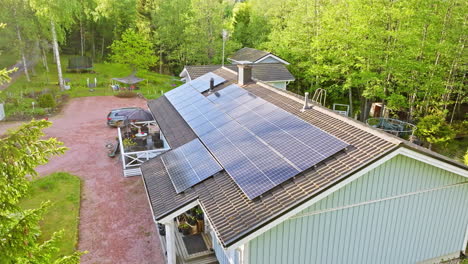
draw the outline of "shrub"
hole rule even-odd
[[[53,95],[49,93],[48,93],[40,96],[38,100],[38,105],[43,108],[55,108],[56,104],[56,102]]]
[[[137,94],[135,92],[131,91],[121,91],[114,95],[117,97],[122,98],[132,98],[137,96]]]
[[[417,126],[416,134],[420,137],[425,141],[429,143],[429,150],[433,144],[447,142],[455,137],[455,132],[447,123],[445,119],[447,112],[445,111],[434,111],[436,112],[427,115],[420,119]]]

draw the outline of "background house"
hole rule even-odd
[[[268,52],[251,48],[244,47],[228,58],[228,60],[235,64],[244,63],[242,64],[249,63],[255,64],[260,63],[279,63],[289,65],[289,62],[288,62],[273,54]]]
[[[263,51],[250,48],[242,48],[229,58],[227,59],[233,63],[229,64],[223,66],[237,72],[237,65],[239,62],[252,64],[252,75],[253,79],[261,81],[277,88],[286,90],[287,85],[296,79],[294,77],[285,66],[290,64],[289,63],[278,57],[270,53]],[[179,75],[183,81],[187,82],[195,79],[209,72],[212,72],[222,67],[222,65],[193,65],[191,66],[185,66],[181,73]]]
[[[261,82],[248,79],[251,67],[240,64],[237,72],[224,67],[213,71],[217,80],[214,88],[207,87],[209,76],[203,76],[149,103],[151,109],[172,150],[143,164],[142,172],[155,222],[164,224],[166,235],[162,239],[167,251],[168,263],[184,262],[178,241],[175,220],[186,211],[198,206],[203,210],[206,227],[204,233],[212,237],[208,244],[213,247],[218,263],[436,263],[442,259],[457,257],[466,252],[468,233],[468,171],[466,166],[399,138],[387,134],[315,104],[309,109],[303,109],[304,98]],[[251,197],[244,187],[249,185],[255,190],[269,184],[251,173],[247,173],[244,178],[248,185],[239,181],[223,159],[231,159],[236,164],[243,164],[242,152],[258,168],[276,169],[280,166],[274,155],[263,152],[261,146],[236,140],[236,131],[244,129],[262,138],[278,131],[280,127],[295,135],[294,140],[287,136],[266,138],[269,146],[304,161],[323,156],[318,163],[270,188],[259,196]],[[167,156],[196,141],[203,142],[208,152],[218,161],[220,166],[204,179],[200,179],[182,191],[174,189],[178,185],[169,173],[170,169],[164,161]],[[216,126],[222,113],[227,113],[232,120],[244,124],[234,129]],[[211,143],[200,127],[207,122],[215,126],[214,134],[224,134]],[[301,133],[296,133],[306,121],[321,131],[305,135],[306,141],[300,141]],[[262,120],[275,120],[276,129],[268,130]],[[223,90],[242,96],[223,100]],[[336,152],[326,153],[337,146],[346,146]],[[178,171],[189,171],[181,164],[175,166]],[[180,173],[177,178],[183,181],[188,174]],[[299,149],[302,145],[311,146],[306,152]],[[257,116],[245,120],[253,111]],[[249,166],[238,165],[243,169]]]

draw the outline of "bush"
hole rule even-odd
[[[137,93],[136,93],[132,91],[121,91],[114,95],[117,97],[122,98],[132,98],[137,96]]]
[[[56,104],[56,102],[53,95],[49,93],[45,94],[44,94],[39,97],[38,102],[39,106],[43,108],[55,108]]]
[[[445,111],[434,111],[436,112],[427,115],[420,119],[417,126],[416,134],[425,141],[429,143],[429,149],[431,148],[432,144],[443,143],[453,139],[455,136],[455,132],[447,123],[445,119],[447,112]]]

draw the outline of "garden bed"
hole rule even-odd
[[[62,103],[67,102],[61,98],[70,98],[94,96],[114,96],[122,91],[113,91],[111,87],[111,78],[116,77],[125,76],[131,73],[131,69],[127,66],[119,64],[109,63],[94,63],[94,71],[83,73],[77,73],[65,72],[69,55],[61,57],[64,78],[70,79],[71,90],[60,91],[58,81],[56,65],[52,63],[52,59],[50,56],[48,67],[50,71],[48,73],[40,62],[35,65],[35,75],[31,73],[31,82],[27,82],[26,77],[23,75],[16,80],[6,89],[0,93],[0,102],[5,104],[6,121],[30,120],[32,118],[43,118],[53,114],[59,111]],[[141,88],[135,92],[147,99],[156,99],[164,93],[180,84],[177,78],[148,71],[139,71],[136,76],[146,79],[137,87]],[[56,109],[48,110],[38,105],[38,96],[49,93],[52,94],[56,100]],[[87,87],[87,82],[94,83],[95,77],[97,81],[97,86],[91,89]],[[33,108],[33,101],[35,104]]]

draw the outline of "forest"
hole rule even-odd
[[[351,116],[365,122],[372,102],[381,102],[393,117],[418,125],[417,135],[430,145],[449,141],[456,137],[466,136],[467,91],[466,86],[467,58],[466,54],[468,3],[462,0],[292,0],[253,0],[245,1],[221,0],[0,0],[4,8],[0,11],[0,21],[5,24],[0,42],[3,58],[16,54],[16,59],[42,61],[53,51],[55,62],[60,54],[86,55],[97,61],[113,61],[111,45],[130,29],[147,42],[155,59],[148,66],[152,71],[177,76],[185,65],[220,64],[222,60],[223,28],[228,31],[225,58],[243,46],[269,51],[291,63],[289,69],[297,80],[287,87],[295,93],[314,92],[318,87],[327,91],[327,107],[337,102],[350,105]]]

